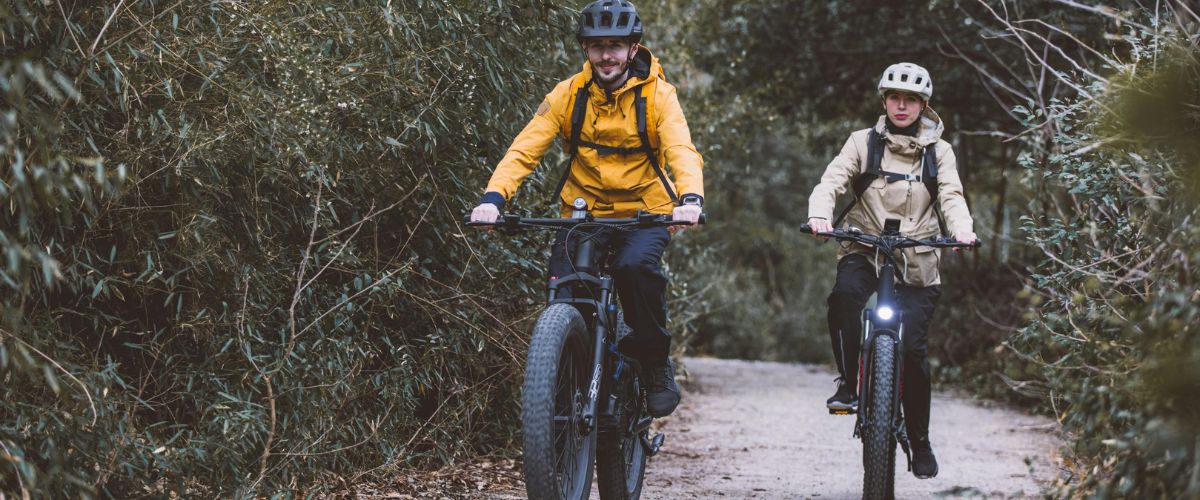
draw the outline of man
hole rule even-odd
[[[869,234],[881,234],[885,219],[901,219],[901,233],[920,239],[936,235],[943,224],[937,205],[944,215],[944,224],[958,242],[973,243],[976,239],[951,145],[940,138],[945,126],[928,104],[933,92],[931,77],[923,67],[901,62],[888,67],[877,86],[885,112],[873,128],[853,132],[836,158],[830,163],[809,198],[809,223],[814,233],[829,232],[840,220],[831,223],[836,199],[860,176],[867,175],[862,193],[849,211],[843,213],[849,223]],[[913,472],[919,479],[937,476],[938,468],[929,438],[931,384],[927,352],[927,329],[940,293],[939,250],[928,246],[904,250],[904,279],[896,286],[904,323],[903,410],[913,453]],[[873,249],[854,243],[840,248],[836,282],[828,299],[828,324],[835,358],[840,374],[837,391],[827,402],[828,409],[856,410],[862,310],[878,283]],[[869,173],[868,146],[869,140],[880,141],[882,174]],[[923,168],[930,147],[936,162],[936,194],[920,178],[932,171]]]
[[[698,220],[703,202],[702,158],[693,145],[674,87],[664,80],[658,59],[639,44],[643,26],[634,5],[624,0],[599,0],[586,5],[579,14],[576,37],[588,60],[579,73],[563,81],[550,92],[495,169],[479,205],[472,212],[471,221],[495,222],[506,200],[512,197],[523,179],[532,172],[556,136],[562,136],[572,159],[558,189],[564,217],[570,213],[572,200],[583,197],[596,217],[631,217],[639,210],[663,214],[695,224]],[[671,236],[668,230],[660,227],[613,234],[611,267],[627,324],[633,333],[620,341],[620,351],[638,360],[647,371],[647,407],[654,418],[672,414],[681,397],[669,358],[671,336],[666,329],[666,278],[661,269],[661,258]],[[570,274],[571,262],[566,256],[567,232],[559,232],[553,244],[550,269],[553,277]],[[674,181],[668,178],[662,167],[669,165]]]

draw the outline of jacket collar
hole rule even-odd
[[[894,144],[908,145],[910,142],[913,147],[923,147],[937,142],[944,131],[944,124],[940,117],[931,106],[926,106],[919,119],[920,125],[917,137],[904,136],[892,134],[887,130],[886,121],[886,115],[880,115],[874,128],[876,132],[884,136]]]

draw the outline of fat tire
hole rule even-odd
[[[875,335],[871,353],[872,363],[869,383],[870,391],[870,406],[866,415],[862,433],[863,439],[864,491],[863,498],[867,500],[882,500],[894,498],[894,481],[896,446],[894,423],[896,412],[894,397],[895,385],[895,340],[887,335]]]
[[[590,493],[593,470],[597,432],[593,431],[581,440],[575,454],[576,466],[572,468],[576,479],[565,489],[561,483],[558,470],[559,445],[556,441],[556,399],[560,410],[567,411],[559,387],[560,369],[574,367],[577,388],[584,398],[591,374],[589,348],[586,341],[586,326],[578,310],[569,304],[552,304],[544,310],[535,325],[526,362],[522,396],[522,416],[524,471],[527,494],[530,499],[586,499]]]

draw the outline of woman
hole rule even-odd
[[[840,220],[832,220],[837,195],[844,193],[861,175],[863,189],[859,200],[842,214],[849,223],[869,234],[881,234],[885,219],[900,219],[902,233],[920,239],[936,235],[943,223],[936,207],[939,203],[949,232],[958,242],[973,243],[976,239],[951,145],[940,138],[945,126],[928,104],[933,94],[932,80],[925,69],[912,63],[900,63],[887,67],[877,87],[885,113],[872,128],[853,132],[836,158],[828,166],[809,199],[809,224],[815,233],[831,231]],[[939,250],[927,247],[904,250],[906,266],[897,286],[899,304],[903,311],[904,377],[903,406],[908,435],[913,449],[912,473],[921,479],[937,476],[938,468],[929,437],[930,371],[927,359],[927,329],[940,293]],[[836,281],[828,300],[828,326],[839,373],[837,392],[826,402],[829,409],[856,409],[862,310],[877,284],[874,250],[864,245],[848,244],[839,249]],[[930,170],[923,168],[923,159],[937,162],[935,188],[921,181]],[[878,167],[872,168],[868,159],[868,141],[878,141],[875,150],[882,151]]]

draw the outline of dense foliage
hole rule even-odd
[[[122,1],[109,6],[16,0],[0,4],[0,319],[0,491],[40,496],[251,495],[340,488],[400,467],[429,465],[512,447],[520,366],[529,323],[540,299],[546,235],[499,239],[460,226],[492,166],[546,91],[578,66],[567,5],[549,0],[502,2],[359,0],[315,3]],[[821,361],[829,359],[824,317],[835,248],[793,231],[806,217],[808,192],[849,131],[869,126],[881,112],[873,90],[878,71],[899,59],[919,63],[935,72],[934,106],[946,121],[985,250],[944,262],[944,297],[930,338],[937,376],[1059,417],[1073,450],[1060,494],[1151,497],[1200,496],[1197,391],[1200,387],[1197,202],[1200,87],[1196,13],[1178,0],[1148,9],[1132,0],[1096,7],[1053,0],[1001,2],[931,0],[911,5],[799,0],[644,0],[647,41],[676,85],[706,168],[708,227],[677,237],[669,253],[671,327],[682,350],[734,357]],[[561,155],[556,151],[509,207],[544,213]]]
[[[465,239],[460,217],[477,198],[483,176],[565,65],[564,46],[527,40],[565,40],[566,12],[550,2],[157,2],[71,3],[21,1],[0,4],[0,202],[0,308],[0,491],[58,497],[186,491],[209,496],[332,486],[393,467],[503,447],[510,442],[524,335],[517,331],[540,277],[526,242]]]
[[[1200,321],[1200,233],[1196,226],[1197,134],[1200,130],[1200,17],[1165,19],[1138,19],[1159,24],[1157,29],[1135,28],[1125,40],[1136,49],[1108,78],[1079,82],[1100,93],[1094,98],[1069,99],[1053,106],[1055,136],[1045,160],[1022,156],[1050,209],[1025,217],[1024,228],[1045,257],[1032,274],[1039,312],[1009,343],[1040,369],[1029,381],[1041,387],[1071,440],[1075,462],[1061,494],[1087,493],[1106,498],[1192,498],[1200,496],[1200,407],[1200,343],[1196,328]],[[1043,119],[1030,115],[1030,124]]]

